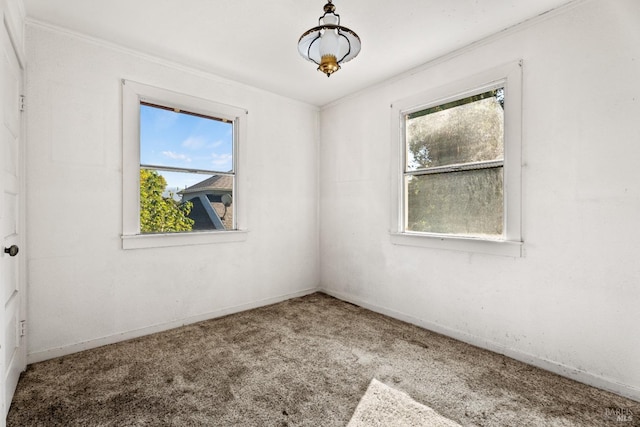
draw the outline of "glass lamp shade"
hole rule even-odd
[[[350,60],[356,57],[360,51],[361,47],[361,41],[357,34],[348,28],[339,25],[339,17],[332,13],[327,13],[320,20],[320,25],[305,32],[300,38],[298,42],[298,50],[302,57],[318,65],[318,69],[328,76],[339,69],[341,64]]]

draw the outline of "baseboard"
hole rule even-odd
[[[138,329],[115,334],[94,339],[75,344],[35,352],[27,354],[27,364],[31,364],[75,353],[82,351],[136,338],[147,335],[172,329],[186,325],[252,309],[278,303],[286,300],[303,296],[318,292],[318,288],[309,288],[304,290],[250,302],[217,310],[199,315]]]
[[[611,392],[631,399],[640,402],[640,389],[626,384],[622,384],[613,380],[600,376],[554,361],[506,347],[493,341],[441,325],[419,319],[388,308],[369,303],[355,296],[328,289],[322,288],[318,291],[339,299],[370,310],[423,328],[458,340],[466,343],[498,353],[522,362],[557,374],[591,386]]]

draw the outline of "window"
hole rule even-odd
[[[401,149],[394,160],[397,165],[398,186],[394,189],[393,202],[398,205],[393,227],[392,240],[396,243],[441,248],[474,251],[516,256],[521,256],[520,215],[520,170],[521,64],[517,63],[489,71],[464,81],[428,92],[396,103],[392,108],[399,133],[393,144]]]
[[[233,212],[233,192],[235,177],[233,162],[233,151],[234,143],[233,120],[209,116],[141,101],[140,112],[140,233],[185,232],[203,230],[235,230]]]
[[[404,193],[406,204],[404,223],[406,231],[435,233],[474,237],[503,238],[503,197],[504,129],[504,88],[500,84],[497,88],[404,115],[405,148]]]
[[[239,231],[242,219],[238,201],[238,148],[245,133],[246,110],[129,81],[123,81],[123,248],[127,249],[243,240],[243,233]]]

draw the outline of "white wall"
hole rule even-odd
[[[579,3],[510,31],[329,106],[321,112],[320,224],[321,287],[331,294],[587,382],[640,400],[640,264],[638,260],[640,245],[640,181],[638,162],[640,155],[640,3],[636,0],[598,0]],[[519,58],[524,59],[523,152],[523,227],[525,257],[515,258],[391,245],[389,235],[390,213],[390,103]]]
[[[239,84],[30,23],[27,28],[27,252],[29,267],[29,358],[32,362],[172,326],[302,294],[321,286],[329,293],[640,400],[640,350],[636,339],[640,322],[640,265],[638,261],[640,190],[636,161],[640,153],[640,32],[637,25],[640,3],[634,0],[590,0],[554,14],[325,108],[321,113],[320,182],[318,182],[317,112],[313,107]],[[523,206],[525,257],[513,258],[391,245],[389,238],[390,210],[390,103],[413,94],[466,77],[469,73],[520,58],[524,60]],[[123,251],[121,247],[122,206],[120,80],[124,78],[197,95],[249,109],[249,138],[246,147],[249,237],[245,242],[187,247]]]
[[[12,41],[16,50],[20,60],[24,62],[24,28],[25,10],[23,0],[0,0],[0,12],[2,15],[2,20],[8,28],[8,31],[13,40]]]
[[[307,293],[317,288],[319,277],[318,244],[318,110],[314,107],[253,88],[35,24],[27,24],[27,138],[27,214],[29,278],[28,345],[29,360],[33,362],[114,341]],[[246,215],[249,234],[245,242],[153,249],[121,250],[122,205],[121,79],[128,79],[248,109],[248,137],[241,149],[241,173],[245,174]]]

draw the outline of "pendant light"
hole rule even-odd
[[[348,61],[356,57],[360,51],[361,47],[361,43],[360,39],[356,33],[349,29],[340,25],[340,16],[335,13],[335,5],[332,4],[332,0],[328,0],[324,7],[324,13],[319,19],[319,25],[308,30],[301,36],[298,42],[298,48],[299,52],[305,59],[313,62],[318,65],[317,69],[328,76],[340,69],[340,64]]]

